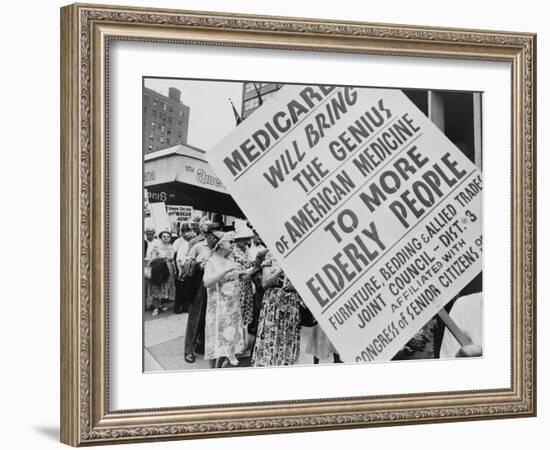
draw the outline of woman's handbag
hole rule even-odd
[[[170,276],[170,272],[165,258],[157,258],[152,260],[150,264],[151,270],[151,276],[150,280],[151,284],[156,286],[160,286],[164,283],[167,282]]]

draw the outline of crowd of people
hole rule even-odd
[[[309,326],[308,342],[302,344],[305,353],[311,355],[313,364],[330,357],[336,363],[341,361],[336,350],[305,305],[272,254],[248,226],[244,225],[232,231],[222,231],[218,225],[206,219],[192,221],[181,227],[180,234],[175,241],[168,230],[157,231],[150,226],[145,229],[144,251],[145,257],[145,309],[155,316],[164,312],[173,304],[174,314],[188,313],[185,333],[184,356],[186,362],[192,364],[201,353],[212,368],[237,367],[244,361],[253,366],[283,366],[296,364],[300,353],[302,327]]]
[[[222,231],[218,224],[199,218],[181,226],[180,234],[175,240],[168,230],[155,231],[151,226],[145,229],[144,249],[145,261],[145,307],[154,317],[172,307],[175,314],[188,313],[185,332],[184,355],[186,363],[193,364],[199,354],[203,356],[212,368],[232,367],[241,365],[264,366],[283,366],[296,364],[301,348],[315,365],[322,360],[330,360],[336,363],[342,362],[337,351],[304,303],[272,254],[248,225],[244,225],[233,231]],[[394,356],[394,360],[466,356],[481,356],[482,352],[480,345],[456,348],[456,339],[450,336],[439,316],[435,316]],[[461,325],[475,338],[474,342],[480,342],[481,273],[444,309],[456,315],[451,309],[457,298],[462,306],[457,311],[470,307],[475,311],[462,314]],[[302,327],[308,327],[307,342],[300,342]]]

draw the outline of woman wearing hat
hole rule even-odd
[[[226,358],[232,366],[237,366],[239,362],[236,356],[245,350],[245,332],[239,300],[240,294],[240,282],[239,278],[243,272],[231,256],[232,252],[232,247],[231,243],[232,233],[224,233],[216,231],[212,233],[219,239],[214,248],[212,254],[206,263],[204,269],[203,281],[207,291],[207,301],[205,327],[205,359],[211,360],[211,367],[221,367]]]
[[[159,310],[166,311],[167,307],[162,305],[162,301],[173,301],[175,298],[175,279],[174,252],[171,242],[172,236],[168,230],[162,230],[158,235],[158,239],[153,246],[150,253],[152,265],[153,261],[161,260],[166,264],[169,273],[167,279],[163,280],[159,283],[154,283],[151,279],[151,296],[153,299],[153,310],[152,315],[155,316],[159,314]]]
[[[244,274],[240,278],[240,303],[245,327],[249,325],[253,319],[253,302],[254,292],[252,279],[251,277],[260,270],[259,266],[253,265],[250,261],[248,253],[248,244],[254,233],[246,226],[237,230],[233,239],[234,244],[233,249],[233,258],[243,271],[249,272]]]

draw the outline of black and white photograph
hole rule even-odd
[[[482,232],[482,92],[429,90],[425,89],[289,84],[261,80],[243,81],[143,77],[143,372],[244,368],[483,357]]]
[[[72,446],[143,443],[172,445],[167,441],[219,439],[222,447],[240,436],[264,448],[271,433],[278,449],[287,433],[304,440],[298,447],[328,448],[354,442],[375,445],[475,447],[493,440],[518,448],[536,427],[538,362],[537,247],[537,54],[539,25],[505,23],[481,3],[453,10],[398,1],[396,5],[310,4],[254,4],[254,11],[227,5],[216,11],[190,5],[164,7],[74,4],[61,8],[59,42],[61,46],[60,221],[60,440]],[[39,92],[28,82],[25,92]],[[18,168],[35,168],[31,160]]]

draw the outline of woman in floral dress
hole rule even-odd
[[[168,308],[161,302],[174,301],[175,299],[175,274],[174,253],[171,241],[171,233],[166,230],[162,230],[158,235],[159,239],[153,244],[150,255],[150,261],[159,259],[163,259],[167,266],[169,271],[169,275],[168,279],[159,285],[151,284],[150,290],[150,294],[153,300],[153,310],[152,315],[154,316],[158,315],[159,310],[164,311]]]
[[[243,322],[246,327],[253,321],[253,309],[254,289],[252,280],[252,276],[259,270],[249,259],[247,244],[254,235],[252,231],[248,228],[237,231],[233,239],[233,259],[245,273],[240,278],[240,301],[243,318]]]
[[[254,366],[282,366],[295,364],[299,356],[300,344],[300,312],[299,308],[301,300],[298,294],[286,277],[270,251],[262,262],[262,284],[265,290],[262,307],[260,314],[257,334],[252,361]]]
[[[213,232],[219,239],[212,254],[205,264],[203,281],[207,291],[207,301],[205,325],[205,359],[209,360],[212,367],[221,367],[226,358],[232,366],[237,366],[239,362],[236,356],[245,350],[245,331],[240,304],[240,276],[244,273],[232,257],[231,233]]]

